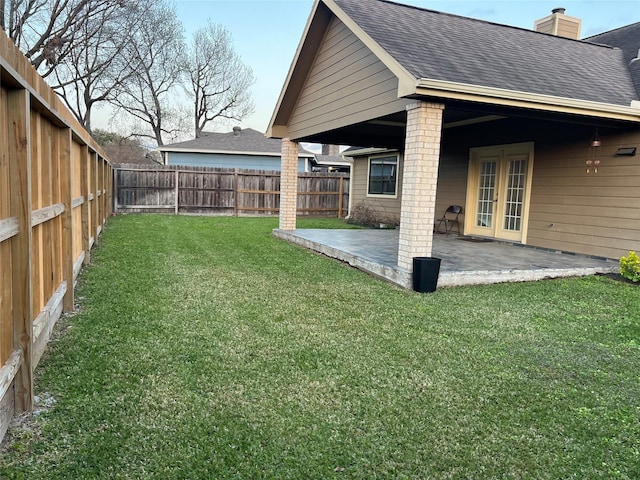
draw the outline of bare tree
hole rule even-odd
[[[100,129],[96,129],[91,133],[96,142],[104,149],[112,163],[117,164],[129,164],[133,163],[138,164],[156,164],[161,162],[158,152],[151,152],[140,143],[139,139],[133,138],[126,138],[118,133]]]
[[[153,139],[159,145],[163,145],[163,135],[176,135],[181,129],[179,122],[181,116],[178,87],[184,75],[184,45],[183,28],[172,5],[164,2],[155,2],[152,8],[146,12],[145,20],[136,31],[132,32],[133,39],[123,50],[123,55],[132,61],[128,70],[128,79],[120,87],[117,94],[110,103],[134,119],[134,121],[147,127],[145,132],[134,132],[137,136]]]
[[[253,112],[254,108],[250,95],[249,89],[255,80],[251,69],[243,64],[242,60],[234,50],[230,33],[222,26],[209,21],[208,26],[195,31],[189,54],[187,69],[189,77],[190,95],[193,101],[194,109],[195,137],[199,137],[207,123],[219,120],[241,120]]]
[[[149,4],[152,0],[143,1],[137,0],[123,0],[122,9],[118,12],[106,10],[98,17],[92,19],[81,26],[79,32],[79,41],[70,47],[68,55],[59,62],[48,79],[49,83],[62,98],[76,117],[90,132],[93,107],[100,103],[112,100],[130,76],[132,59],[123,54],[133,38],[130,32],[137,31],[145,20]]]
[[[95,24],[94,20],[101,18],[107,13],[116,11],[123,6],[123,0],[0,0],[0,25],[36,68],[43,77],[49,76],[58,64],[69,55],[73,47],[90,33],[87,28],[88,24]]]

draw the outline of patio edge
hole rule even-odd
[[[275,237],[325,255],[331,258],[335,258],[376,277],[380,278],[403,288],[408,289],[412,289],[412,273],[408,271],[379,264],[326,245],[321,243],[306,239],[296,235],[294,231],[287,231],[279,229],[273,229],[272,233]]]
[[[459,286],[536,281],[547,279],[587,276],[610,273],[617,273],[618,269],[617,263],[610,266],[591,267],[557,268],[482,270],[454,271],[441,271],[438,280],[438,287],[454,287]],[[374,262],[331,246],[299,236],[295,231],[288,231],[277,229],[273,229],[272,233],[275,237],[324,255],[344,262],[360,270],[405,289],[412,289],[412,272]]]

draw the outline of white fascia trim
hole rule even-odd
[[[422,95],[477,101],[502,105],[524,107],[566,113],[580,114],[640,122],[640,108],[636,107],[636,102],[630,102],[630,106],[618,105],[540,94],[453,82],[428,79],[419,79],[416,85],[416,93]]]
[[[334,165],[349,166],[353,163],[352,162],[347,160],[335,161],[324,161],[316,160],[316,163],[320,165]]]
[[[369,147],[356,150],[352,150],[348,152],[343,152],[342,156],[351,158],[372,155],[384,153],[397,152],[397,149],[382,148],[374,147]]]

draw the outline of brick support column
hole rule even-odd
[[[443,111],[444,104],[424,102],[418,102],[407,107],[407,119],[403,174],[401,210],[398,255],[398,267],[408,271],[413,269],[412,257],[423,256],[431,256],[432,250],[436,195]]]
[[[282,230],[294,231],[296,227],[297,193],[298,173],[298,165],[299,147],[297,142],[290,141],[288,138],[283,138],[281,150],[281,171],[280,194],[279,228]]]

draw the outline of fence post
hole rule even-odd
[[[32,248],[32,232],[31,215],[32,205],[31,176],[30,99],[28,90],[9,90],[7,95],[8,125],[9,135],[8,156],[10,164],[11,206],[11,214],[18,219],[18,234],[11,239],[13,315],[13,348],[22,350],[22,361],[15,378],[15,411],[18,413],[32,409],[33,403],[32,347],[33,325]]]
[[[114,213],[118,213],[118,188],[119,184],[118,179],[118,173],[119,169],[115,168],[112,171],[112,177],[113,183],[112,181],[113,188],[112,186],[113,196],[113,211]]]
[[[339,189],[338,210],[338,218],[342,218],[343,204],[343,191],[344,177],[341,176],[339,179]]]
[[[180,169],[176,168],[174,180],[174,189],[175,187],[174,194],[174,201],[175,205],[174,210],[174,214],[177,215],[179,214],[179,170]]]
[[[238,168],[234,169],[234,216],[238,217],[238,199],[239,181]]]
[[[114,178],[114,170],[108,162],[107,167],[107,175],[106,179],[107,183],[107,216],[111,216],[110,215],[113,211],[114,213],[112,200],[114,185],[115,185]]]

